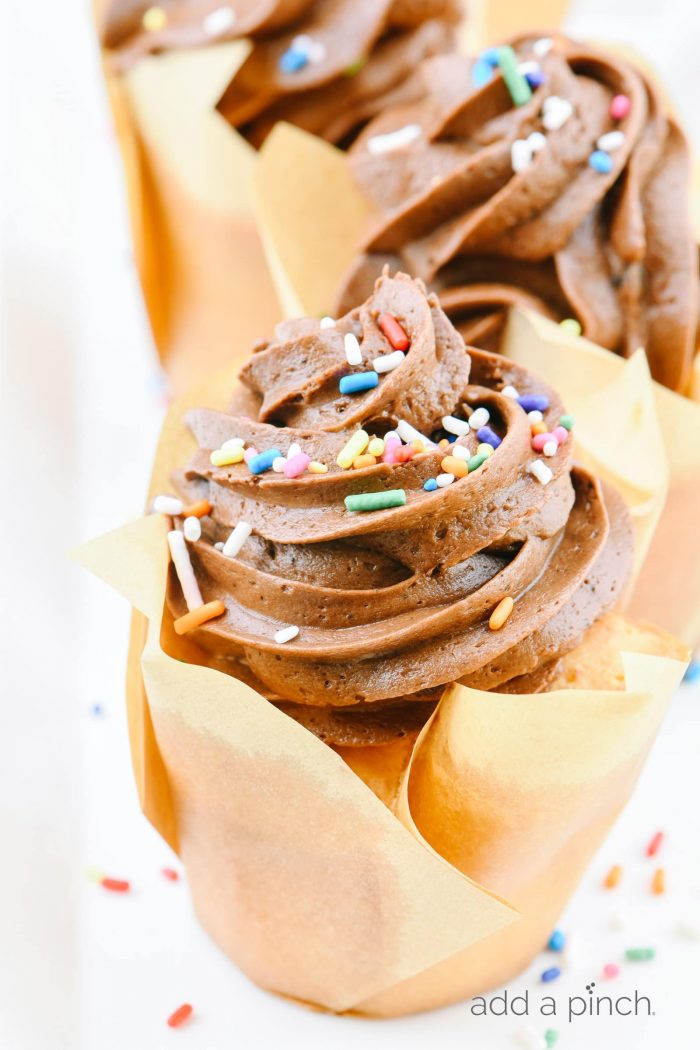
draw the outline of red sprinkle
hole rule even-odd
[[[167,1025],[172,1028],[177,1028],[187,1021],[191,1016],[193,1012],[193,1007],[189,1004],[183,1004],[174,1011],[167,1019]]]
[[[401,463],[410,461],[416,454],[416,450],[410,445],[404,445],[395,449],[394,454],[394,462]]]
[[[129,881],[107,877],[103,877],[100,881],[101,886],[109,891],[123,893],[129,891],[131,887]]]
[[[649,843],[646,850],[646,854],[649,858],[655,856],[658,852],[664,838],[664,833],[658,830],[652,838]]]
[[[610,116],[615,120],[621,120],[629,114],[631,107],[631,101],[626,95],[620,94],[613,97],[610,106]]]
[[[603,968],[603,976],[608,979],[612,979],[616,977],[621,973],[620,968],[617,964],[613,963],[607,963]]]
[[[406,333],[396,318],[392,315],[384,312],[379,318],[379,326],[394,350],[399,350],[406,351],[410,345],[410,341]]]
[[[178,872],[174,869],[166,867],[161,870],[163,876],[170,881],[175,882],[179,881],[180,876]]]

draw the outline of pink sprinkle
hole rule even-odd
[[[608,979],[612,979],[618,976],[621,972],[620,968],[617,964],[613,963],[607,963],[603,968],[602,972],[604,977]]]
[[[551,433],[535,434],[532,439],[532,448],[538,452],[543,450],[545,445],[546,444],[551,441],[557,442],[555,435]]]
[[[259,454],[257,449],[251,446],[244,451],[244,460],[247,464],[253,458]]]
[[[625,95],[620,94],[615,96],[612,100],[610,106],[610,116],[615,120],[621,120],[629,114],[631,107],[631,100]]]
[[[382,461],[385,463],[397,463],[396,452],[401,446],[402,444],[398,437],[393,436],[386,439],[385,442],[384,452],[382,456]]]
[[[560,445],[564,444],[568,439],[569,433],[565,427],[561,426],[557,426],[552,432],[558,443]]]
[[[285,462],[283,470],[285,477],[290,478],[295,478],[301,475],[307,468],[311,461],[310,457],[306,454],[302,452],[296,454]]]
[[[167,867],[160,870],[163,877],[170,881],[174,882],[179,881],[179,873],[174,869]]]

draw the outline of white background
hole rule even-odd
[[[102,92],[87,6],[74,0],[4,3],[0,23],[1,106],[0,145],[2,396],[1,410],[3,602],[0,755],[0,1044],[4,1050],[159,1050],[176,1044],[194,1050],[294,1047],[438,1047],[480,1050],[514,1047],[522,1021],[470,1017],[467,1005],[397,1022],[370,1023],[309,1013],[257,991],[211,946],[193,921],[184,883],[170,884],[159,873],[164,864],[178,864],[140,815],[130,774],[122,696],[128,613],[123,601],[70,565],[65,553],[74,543],[120,524],[139,511],[164,403],[133,267],[116,148]],[[695,987],[700,946],[675,932],[679,919],[699,916],[700,870],[697,828],[697,689],[681,688],[634,799],[593,864],[562,923],[580,947],[559,981],[543,989],[537,977],[552,959],[543,955],[510,991],[554,994],[564,1011],[568,995],[579,995],[606,962],[619,961],[626,946],[651,944],[659,950],[656,962],[629,966],[606,990],[621,995],[636,987],[654,1001],[655,1019],[530,1019],[537,1032],[557,1027],[562,1050],[619,1047],[689,1050],[699,1045]],[[694,3],[618,2],[611,17],[603,0],[576,3],[570,26],[583,33],[633,40],[661,70],[688,125],[700,140],[697,100],[698,9]],[[648,892],[653,863],[643,857],[645,842],[658,827],[669,833],[662,855],[670,891],[660,900]],[[133,881],[134,892],[124,897],[108,894],[84,874],[88,864]],[[165,1028],[165,1017],[184,1000],[195,1005],[195,1019],[178,1033]],[[614,861],[624,865],[624,882],[614,894],[600,889],[601,877]]]

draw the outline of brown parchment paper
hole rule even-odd
[[[443,1005],[490,989],[518,973],[541,947],[590,858],[631,791],[667,703],[685,668],[678,660],[627,654],[625,691],[570,691],[515,697],[451,687],[417,741],[404,738],[385,747],[332,750],[238,680],[203,665],[205,657],[189,639],[175,636],[163,602],[168,561],[165,519],[154,514],[85,545],[78,560],[125,595],[137,611],[130,651],[127,696],[135,778],[145,814],[183,859],[198,919],[228,956],[263,988],[330,1010],[386,1017]],[[156,458],[152,491],[167,491],[170,471],[187,460],[194,443],[182,422],[183,411],[195,404],[219,407],[229,401],[237,370],[231,367],[176,402],[168,413]],[[635,432],[638,455],[647,455],[644,427]],[[612,469],[626,480],[624,462],[611,455]]]
[[[558,390],[578,421],[575,431],[578,452],[600,474],[621,488],[632,510],[637,534],[637,566],[639,573],[630,606],[630,614],[659,624],[694,648],[700,646],[700,446],[700,405],[650,381],[643,353],[625,360],[579,337],[573,337],[543,317],[513,311],[500,351],[539,373]],[[256,161],[254,199],[282,309],[290,316],[296,313],[328,313],[345,268],[373,215],[362,200],[342,154],[328,145],[321,151],[314,137],[280,122],[269,137]],[[325,230],[329,232],[320,273],[314,252],[298,250],[305,237],[312,246]],[[303,192],[305,177],[325,186],[325,194],[312,201]],[[282,160],[297,172],[294,181],[286,182]]]

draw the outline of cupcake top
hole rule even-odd
[[[386,111],[368,126],[353,147],[349,160],[355,177],[378,211],[378,219],[339,295],[342,310],[367,293],[384,264],[408,270],[439,291],[443,305],[470,343],[496,346],[507,305],[533,307],[555,319],[571,318],[591,340],[625,356],[644,346],[655,378],[676,391],[685,389],[695,349],[698,324],[698,259],[690,219],[690,162],[687,144],[657,89],[640,71],[619,56],[557,36],[521,38],[472,60],[459,55],[437,56],[422,67],[428,94],[420,102]]]
[[[115,0],[108,9],[102,38],[118,67],[124,68],[145,54],[167,49],[187,47],[243,37],[251,38],[251,52],[235,75],[219,103],[220,113],[258,147],[277,120],[287,120],[334,143],[345,144],[364,124],[386,106],[413,101],[425,91],[418,68],[422,60],[451,48],[454,28],[460,16],[459,0],[240,0],[223,6],[219,0],[171,0],[155,6],[141,0]]]
[[[304,319],[279,324],[274,341],[260,346],[241,372],[241,384],[228,411],[194,409],[186,419],[199,447],[188,466],[173,478],[180,503],[159,505],[174,513],[175,560],[167,598],[178,631],[188,630],[214,666],[245,679],[326,740],[349,744],[375,743],[423,724],[446,684],[458,680],[481,689],[536,691],[544,687],[558,660],[618,598],[631,568],[632,542],[628,517],[621,499],[572,462],[571,418],[547,384],[498,355],[465,347],[462,338],[421,282],[403,275],[380,277],[369,300],[337,321]],[[198,589],[189,589],[189,564]]]

